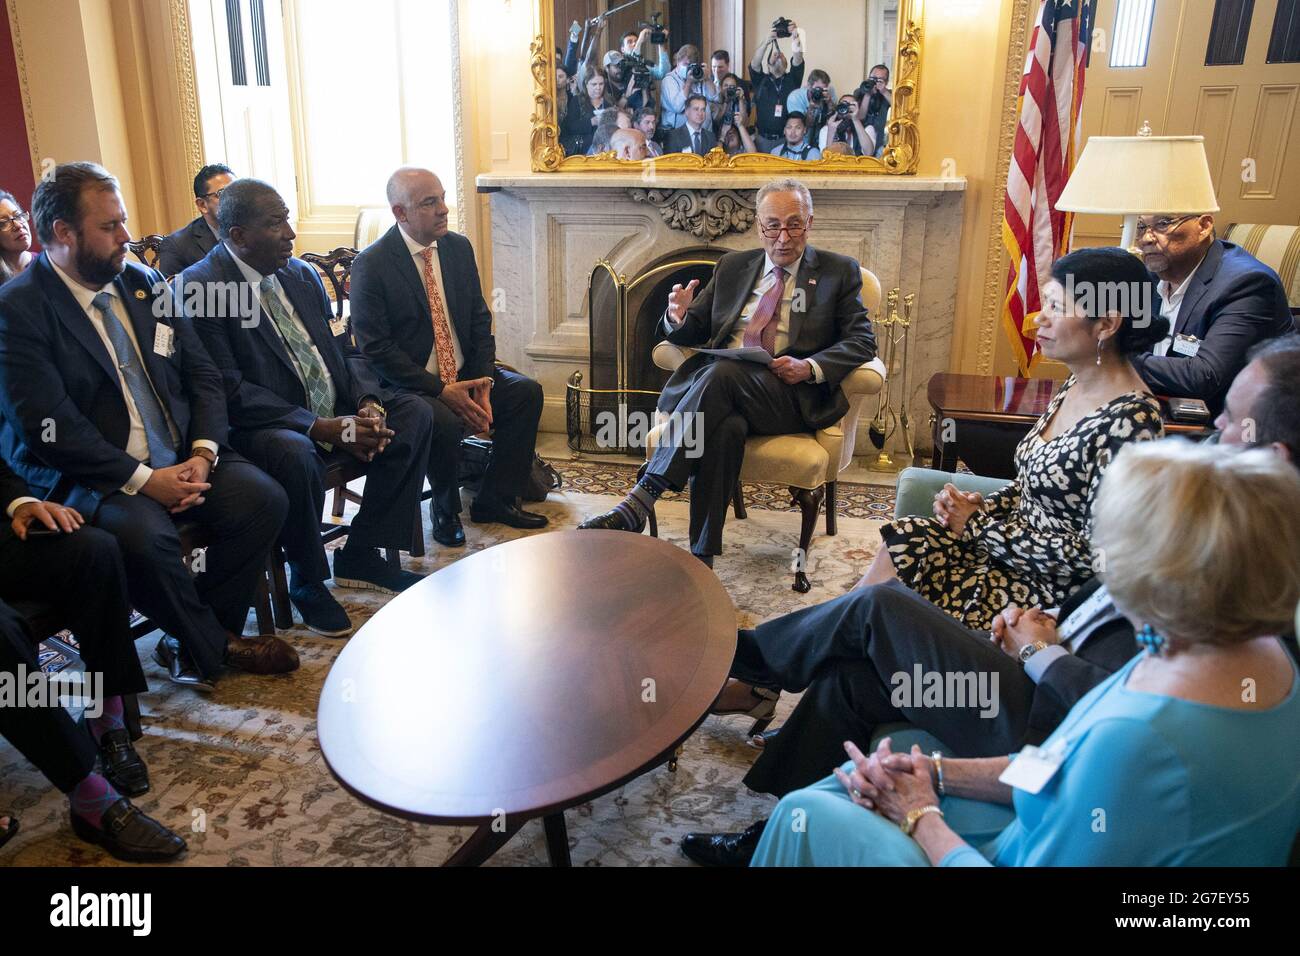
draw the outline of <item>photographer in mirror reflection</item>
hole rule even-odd
[[[871,69],[868,77],[859,88],[859,92],[865,96],[867,101],[862,115],[863,124],[874,131],[874,151],[865,155],[878,157],[882,154],[886,139],[886,128],[888,121],[889,112],[892,107],[892,90],[888,87],[890,76],[889,68],[884,64],[878,64]]]
[[[873,156],[876,148],[875,130],[863,124],[869,98],[860,86],[858,91],[843,95],[819,136],[819,147],[825,155],[828,144],[845,143],[853,156]]]
[[[802,37],[797,24],[782,16],[774,22],[770,34],[757,49],[749,65],[750,76],[756,112],[756,141],[759,151],[770,153],[784,142],[784,129],[789,95],[802,85],[804,73]],[[792,38],[792,53],[788,64],[779,44],[779,39]]]
[[[704,96],[707,109],[721,101],[721,94],[717,86],[709,76],[706,68],[700,60],[701,54],[698,47],[689,44],[681,47],[674,58],[676,69],[663,79],[660,90],[661,110],[659,126],[664,139],[666,152],[680,151],[672,148],[667,139],[668,134],[685,123],[688,97],[696,95]]]
[[[808,74],[808,81],[805,86],[791,93],[786,102],[786,117],[796,113],[802,114],[804,118],[806,143],[815,145],[821,129],[829,119],[836,101],[835,92],[828,73],[821,69],[813,69]]]
[[[773,155],[795,160],[808,161],[820,159],[822,154],[818,147],[810,145],[808,138],[807,120],[801,112],[791,112],[787,118],[784,131],[785,139],[781,145],[772,150]]]

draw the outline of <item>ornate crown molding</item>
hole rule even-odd
[[[169,6],[170,24],[176,66],[177,100],[180,109],[182,144],[187,170],[198,170],[204,165],[203,148],[194,60],[193,40],[187,0],[170,0]]]
[[[635,188],[628,191],[633,201],[649,203],[657,208],[665,224],[675,230],[689,233],[707,242],[732,232],[745,233],[755,221],[755,202],[734,190],[654,189]]]

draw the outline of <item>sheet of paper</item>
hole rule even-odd
[[[757,347],[742,347],[738,348],[712,349],[704,348],[695,349],[696,352],[721,357],[754,362],[764,365],[770,365],[774,357],[764,349]]]

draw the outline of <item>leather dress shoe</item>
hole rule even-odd
[[[714,867],[743,867],[749,865],[766,824],[767,820],[759,820],[741,833],[690,833],[684,837],[681,846],[684,855],[699,865]]]
[[[433,513],[432,518],[432,538],[441,545],[448,547],[459,547],[465,545],[466,539],[461,520],[459,514],[445,514]]]
[[[98,747],[103,775],[116,790],[129,797],[141,796],[149,791],[150,787],[147,767],[133,747],[127,729],[107,731],[101,736]]]
[[[639,534],[643,531],[647,523],[647,517],[641,516],[640,512],[636,512],[638,519],[636,527],[632,528],[628,527],[621,512],[612,510],[587,519],[578,526],[579,530],[586,529],[613,530],[626,531]]]
[[[202,691],[212,691],[215,686],[214,680],[201,675],[187,652],[181,648],[177,639],[165,634],[154,649],[153,659],[168,672],[169,679],[176,684]]]
[[[247,672],[261,675],[286,673],[298,669],[300,659],[295,649],[280,638],[268,636],[249,638],[231,636],[227,644],[225,661],[227,665]]]
[[[519,529],[539,529],[549,524],[546,516],[522,510],[515,502],[508,502],[500,499],[487,501],[478,496],[471,505],[470,518],[476,523],[500,523]]]
[[[144,814],[124,797],[110,807],[101,818],[101,827],[97,827],[71,811],[70,817],[73,830],[82,840],[101,846],[118,859],[130,862],[166,862],[174,859],[187,850],[187,844],[183,839],[164,825]]]

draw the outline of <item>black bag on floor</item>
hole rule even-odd
[[[492,452],[492,441],[468,436],[462,440],[460,452],[459,479],[460,485],[477,492],[487,468]],[[525,481],[521,499],[527,502],[540,502],[546,499],[550,491],[562,487],[562,477],[554,467],[539,456],[534,456],[530,472]]]

